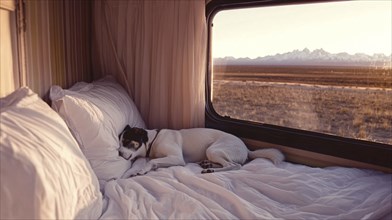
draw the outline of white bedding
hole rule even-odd
[[[220,219],[273,219],[277,218],[290,219],[377,219],[391,217],[392,207],[392,175],[373,171],[338,167],[319,169],[285,162],[277,166],[264,159],[255,159],[241,168],[241,170],[208,174],[200,174],[201,168],[196,164],[189,164],[184,167],[178,166],[160,169],[149,173],[144,176],[137,176],[125,179],[119,179],[101,183],[101,187],[104,197],[104,209],[101,218],[106,219]],[[145,163],[145,159],[138,159],[134,164],[133,170]]]
[[[284,162],[276,167],[269,160],[257,159],[243,166],[240,170],[206,174],[200,174],[202,168],[196,164],[159,169],[143,176],[127,177],[142,168],[146,162],[145,158],[138,159],[128,171],[123,173],[130,166],[108,166],[107,160],[113,159],[109,156],[118,157],[118,132],[124,127],[124,123],[142,122],[136,109],[133,116],[126,116],[127,112],[120,109],[130,109],[123,103],[111,102],[118,92],[112,82],[104,80],[91,84],[82,84],[86,97],[92,97],[96,100],[106,100],[109,104],[103,102],[99,105],[90,100],[89,105],[94,104],[95,111],[84,112],[91,118],[97,118],[98,113],[106,112],[106,116],[96,121],[95,125],[107,131],[109,135],[100,137],[94,136],[93,140],[85,139],[94,150],[84,152],[105,154],[104,158],[85,157],[81,150],[82,146],[75,140],[64,121],[42,100],[34,92],[27,88],[20,88],[8,96],[0,99],[0,164],[0,219],[95,219],[99,217],[103,219],[275,219],[392,219],[392,175],[374,171],[349,168],[335,167],[320,169]],[[102,159],[101,167],[90,167],[88,159]],[[98,138],[106,138],[110,135],[112,142],[97,141]],[[111,83],[114,87],[98,87],[100,83]],[[57,108],[68,106],[62,100],[57,103]],[[83,131],[85,125],[80,123],[78,129],[72,132]],[[122,117],[129,118],[129,122],[123,122]],[[74,114],[80,116],[82,109]],[[74,98],[82,95],[76,94]]]

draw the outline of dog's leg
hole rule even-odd
[[[228,145],[225,143],[223,144],[218,144],[212,145],[206,150],[206,154],[207,158],[211,163],[215,164],[219,164],[222,166],[218,168],[214,167],[210,168],[204,168],[201,173],[207,173],[232,170],[237,170],[241,168],[242,164],[246,161],[248,152],[247,153],[246,147],[242,148],[235,146]]]
[[[174,156],[168,156],[166,157],[158,158],[150,160],[143,169],[138,172],[139,175],[143,175],[152,170],[154,170],[158,168],[164,168],[172,166],[184,166],[185,164],[185,162],[182,157]]]
[[[146,166],[147,162],[147,158],[137,158],[132,164],[131,168],[126,171],[121,178],[124,179],[134,176],[136,176],[141,169]]]
[[[228,161],[229,159],[225,153],[226,152],[218,151],[213,151],[209,150],[211,151],[207,151],[207,158],[214,164],[219,164],[222,166],[218,168],[215,167],[203,169],[201,173],[209,173],[216,172],[233,170],[237,170],[241,168],[241,164],[232,161]]]
[[[241,168],[241,164],[235,163],[226,162],[224,166],[219,168],[209,168],[203,169],[201,173],[210,173],[224,171],[237,170]]]
[[[229,159],[225,153],[222,154],[221,152],[217,151],[214,152],[210,150],[211,151],[207,151],[207,157],[209,161],[213,164],[219,164],[222,166],[220,167],[215,167],[207,168],[203,167],[202,173],[208,173],[224,171],[233,170],[237,170],[241,168],[241,164],[232,161],[228,161]]]

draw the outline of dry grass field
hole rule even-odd
[[[330,69],[324,68],[306,69],[302,67],[296,68],[279,68],[257,69],[253,67],[253,72],[248,69],[242,72],[215,72],[213,84],[213,106],[220,115],[241,119],[331,134],[352,138],[368,140],[392,145],[392,70],[377,70],[346,68]]]

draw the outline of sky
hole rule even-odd
[[[254,58],[288,52],[297,49],[301,50],[305,48],[312,50],[321,48],[331,53],[346,52],[350,54],[363,53],[370,55],[381,53],[388,55],[392,55],[392,0],[359,0],[351,1],[283,6],[276,6],[235,10],[227,10],[218,12],[213,19],[212,40],[212,57],[219,57],[232,56],[237,58],[242,57]]]

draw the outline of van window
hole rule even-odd
[[[335,2],[247,8],[222,10],[215,14],[211,22],[210,48],[212,66],[210,76],[210,101],[216,113],[227,118],[278,126],[379,143],[392,144],[392,63],[391,59],[392,19],[391,1],[341,1]]]

